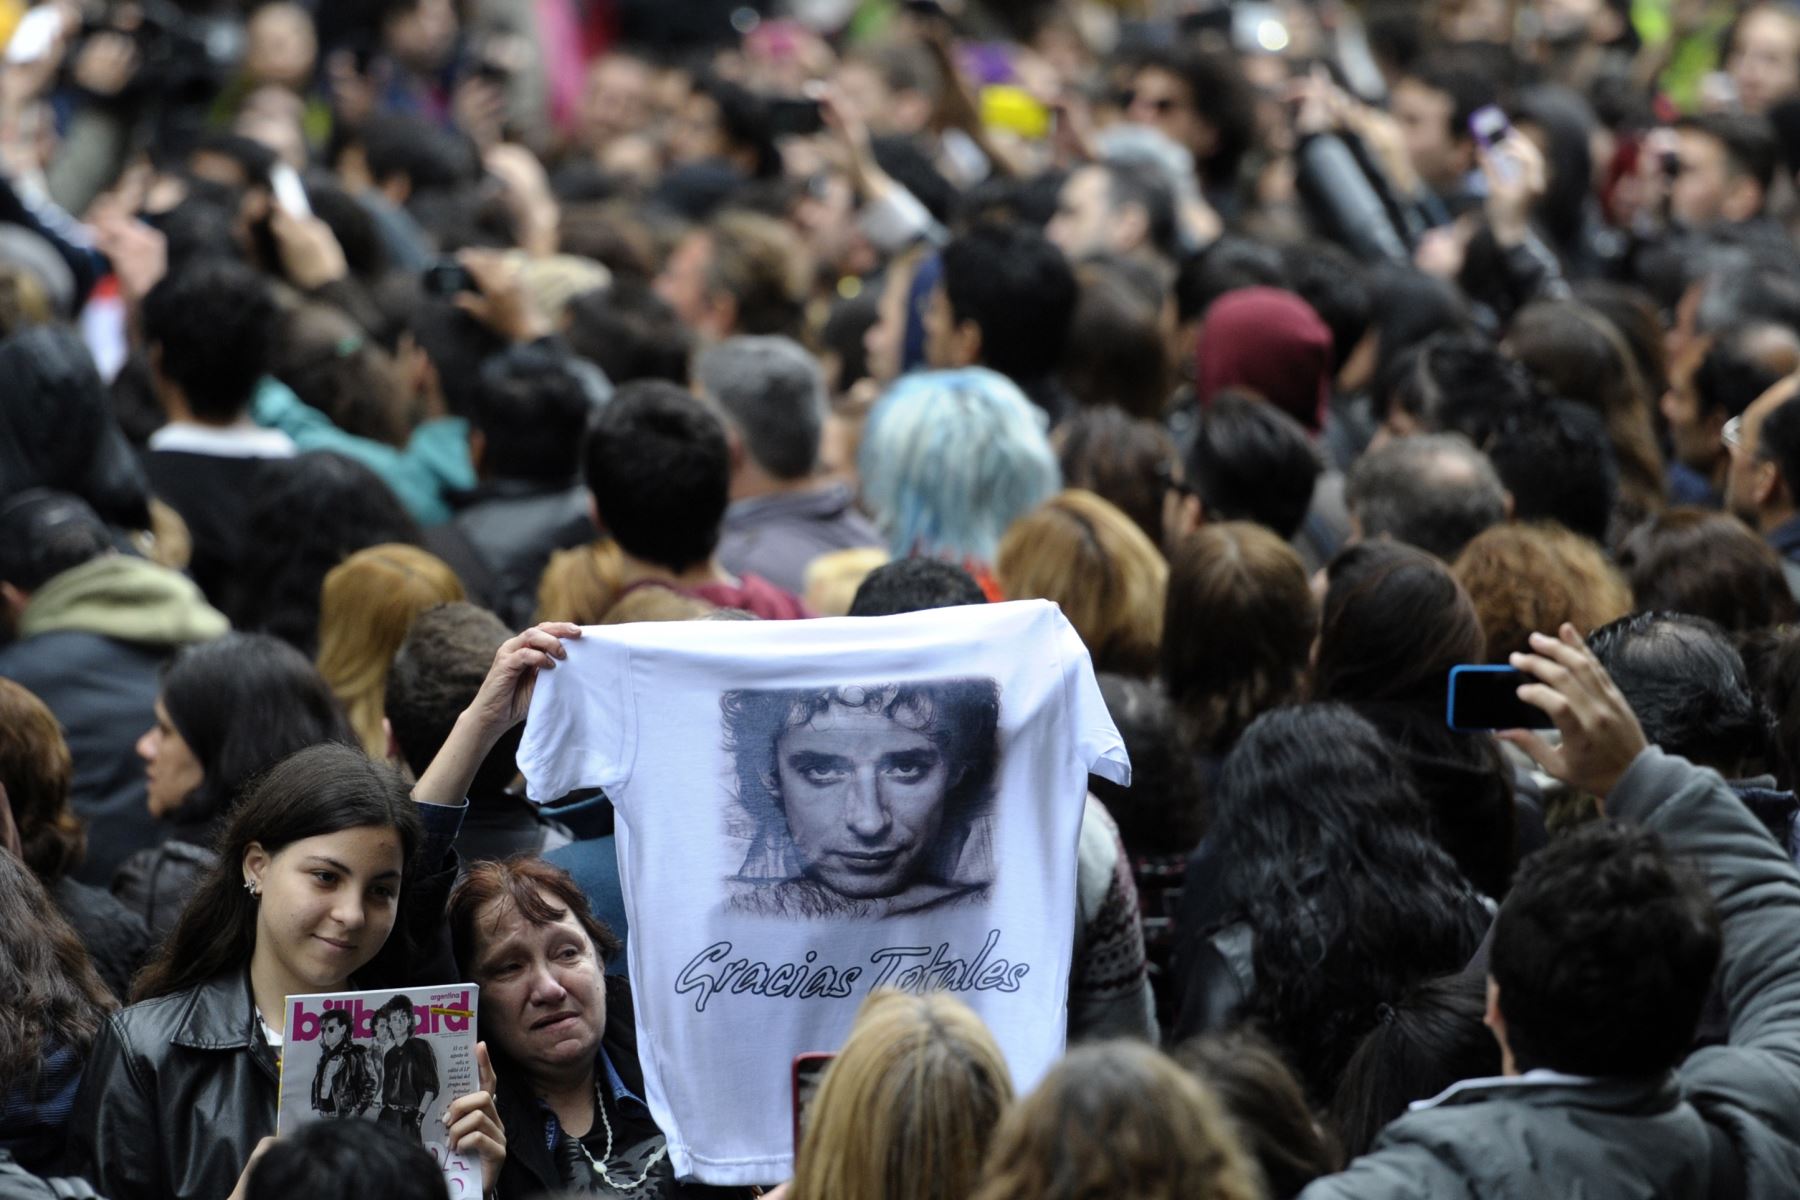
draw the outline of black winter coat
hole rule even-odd
[[[496,1104],[507,1138],[507,1157],[495,1190],[500,1200],[532,1200],[553,1195],[575,1194],[563,1181],[558,1164],[546,1140],[545,1111],[534,1097],[522,1069],[496,1056]],[[642,1097],[645,1087],[638,1054],[630,987],[624,977],[606,977],[607,1020],[602,1043],[606,1056],[627,1088]],[[715,1188],[693,1182],[675,1188],[677,1200],[749,1200],[749,1189]]]
[[[257,1141],[275,1131],[280,1076],[275,1056],[261,1035],[246,971],[223,976],[189,989],[130,1006],[112,1015],[94,1043],[70,1127],[71,1160],[108,1200],[220,1200],[231,1193]]]
[[[275,1132],[279,1087],[277,1058],[260,1033],[246,967],[174,993],[131,1005],[110,1016],[94,1042],[70,1123],[70,1163],[110,1200],[222,1200],[230,1194],[258,1140]],[[380,954],[352,980],[356,987],[427,986],[456,982],[456,972],[448,951],[444,917],[446,899],[456,874],[455,854],[446,854],[436,869],[409,886],[402,913]]]

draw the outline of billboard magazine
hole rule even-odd
[[[476,1155],[459,1156],[448,1147],[443,1115],[453,1099],[479,1089],[475,1048],[478,987],[471,983],[435,987],[287,996],[277,1133],[285,1137],[311,1121],[353,1118],[378,1121],[421,1143],[444,1170],[452,1200],[474,1200],[482,1195],[481,1163]]]

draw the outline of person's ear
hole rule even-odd
[[[3,609],[9,626],[15,626],[27,607],[31,597],[29,593],[12,584],[0,582],[0,609]]]
[[[1490,974],[1486,981],[1486,1001],[1483,1022],[1493,1034],[1501,1049],[1503,1074],[1511,1076],[1517,1073],[1516,1064],[1509,1044],[1506,1019],[1501,1009],[1499,985]]]
[[[779,804],[782,798],[778,775],[773,771],[760,773],[759,779],[766,793]]]
[[[1503,502],[1504,522],[1510,523],[1515,519],[1516,511],[1516,498],[1510,490],[1504,490],[1503,495]]]
[[[272,861],[272,856],[257,842],[252,842],[245,850],[241,865],[246,888],[254,894],[260,894],[263,889],[264,877]]]
[[[978,365],[981,361],[983,337],[980,326],[970,318],[955,323],[951,331],[949,347],[953,363],[959,367]]]
[[[396,207],[403,207],[409,198],[412,190],[410,177],[403,172],[395,172],[377,183],[377,189],[388,202]]]
[[[1114,244],[1124,250],[1131,250],[1145,243],[1149,236],[1149,221],[1146,209],[1141,204],[1126,204],[1115,211],[1111,222]]]
[[[1197,530],[1204,522],[1203,508],[1198,497],[1169,488],[1164,497],[1162,514],[1164,547],[1171,553],[1175,546],[1188,535]]]
[[[0,781],[0,850],[22,860],[22,845],[10,805],[5,784]]]
[[[411,395],[436,401],[441,399],[442,391],[441,380],[434,364],[425,350],[407,335],[401,343],[400,352],[404,365],[403,370]]]
[[[1750,175],[1740,174],[1732,178],[1727,187],[1722,207],[1722,215],[1730,222],[1743,222],[1757,216],[1763,208],[1765,195],[1762,185]]]
[[[382,729],[387,759],[392,762],[399,762],[402,758],[402,754],[393,730],[391,720],[385,715],[382,719]]]
[[[732,335],[736,331],[739,314],[737,299],[728,293],[721,291],[710,294],[705,301],[705,313],[700,323],[701,332],[715,340],[722,340]]]
[[[598,534],[606,534],[606,528],[598,508],[593,492],[590,488],[585,494],[587,513],[591,523]]]
[[[1458,174],[1467,174],[1476,168],[1476,148],[1472,137],[1464,132],[1453,139],[1452,153]]]
[[[921,129],[928,123],[935,108],[935,100],[924,91],[916,88],[905,88],[891,93],[889,115],[892,125],[897,131],[906,132]]]
[[[480,430],[471,426],[467,437],[471,466],[477,477],[481,477],[486,444],[485,434]]]
[[[1760,460],[1755,463],[1752,493],[1757,508],[1770,507],[1783,485],[1780,472],[1776,464],[1766,461]]]

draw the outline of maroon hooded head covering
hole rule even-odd
[[[1333,346],[1329,329],[1307,303],[1292,292],[1268,287],[1250,287],[1225,293],[1207,309],[1196,349],[1197,396],[1204,408],[1221,389],[1235,387],[1251,390],[1301,423],[1312,434],[1322,427],[1331,379]]]

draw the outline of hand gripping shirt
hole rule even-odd
[[[993,1032],[1023,1093],[1062,1052],[1073,932],[1077,841],[1089,772],[1127,785],[1130,766],[1080,639],[1053,603],[1025,601],[880,617],[778,622],[644,623],[585,629],[562,663],[538,677],[518,761],[535,801],[599,786],[613,799],[622,892],[632,931],[628,955],[647,1099],[679,1176],[717,1185],[770,1184],[792,1175],[790,1067],[795,1054],[838,1049],[862,1000],[877,987],[946,991],[972,1006]]]

